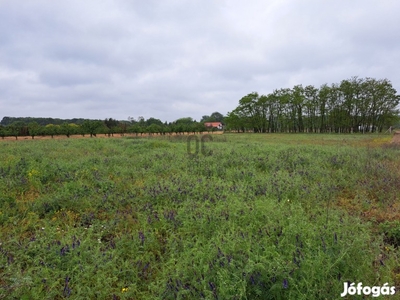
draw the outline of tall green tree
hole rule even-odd
[[[3,139],[10,134],[9,129],[8,127],[1,125],[0,126],[0,137]]]
[[[50,135],[53,139],[55,134],[56,135],[61,134],[60,126],[58,125],[48,124],[43,128],[45,136],[46,135]]]
[[[90,134],[90,137],[96,137],[96,135],[98,132],[103,126],[103,122],[98,120],[84,120],[86,121],[82,124],[82,128],[86,133]]]
[[[10,124],[8,128],[11,135],[15,137],[16,141],[18,138],[18,136],[26,136],[28,133],[27,126],[21,121],[15,121]]]
[[[119,123],[118,121],[112,118],[106,118],[104,121],[104,123],[107,128],[108,133],[107,133],[109,137],[112,136],[113,136],[113,134],[117,129],[117,127]]]
[[[306,119],[305,123],[306,131],[309,132],[317,132],[318,128],[318,117],[319,113],[318,108],[319,101],[318,96],[318,89],[311,85],[309,85],[304,88],[304,91],[305,101],[304,105],[306,112]]]
[[[40,125],[36,122],[32,122],[28,124],[29,135],[34,139],[35,136],[39,134],[41,129]]]
[[[69,138],[72,135],[79,133],[78,131],[80,127],[75,124],[69,124],[65,122],[65,123],[62,124],[60,128],[61,133],[65,135]]]

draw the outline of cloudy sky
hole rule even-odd
[[[0,119],[4,116],[24,117],[85,118],[102,119],[110,117],[122,120],[139,116],[159,118],[163,121],[173,121],[181,117],[192,117],[197,120],[216,111],[225,114],[236,107],[240,98],[254,91],[267,94],[278,88],[290,88],[298,84],[319,86],[325,83],[338,83],[353,76],[389,79],[400,93],[400,73],[398,68],[400,59],[400,1],[396,0],[268,0],[84,0],[0,0]]]

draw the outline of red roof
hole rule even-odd
[[[220,122],[206,122],[203,124],[207,127],[215,127],[222,126],[222,123]]]

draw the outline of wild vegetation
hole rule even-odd
[[[0,150],[0,299],[322,299],[337,299],[342,291],[344,281],[361,282],[365,285],[380,286],[387,282],[393,286],[400,286],[400,271],[398,267],[400,238],[399,209],[400,174],[399,148],[388,144],[390,137],[381,135],[286,135],[224,134],[207,138],[196,155],[194,138],[189,148],[185,136],[109,139],[78,139],[3,141]]]

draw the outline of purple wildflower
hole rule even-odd
[[[285,278],[283,281],[283,288],[286,289],[288,288],[288,280]]]
[[[141,240],[141,244],[143,245],[145,240],[145,236],[143,232],[139,232],[139,239]]]

